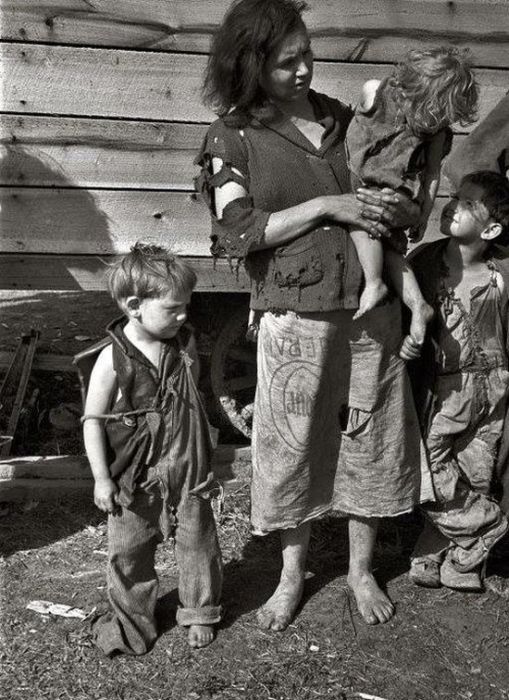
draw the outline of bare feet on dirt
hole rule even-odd
[[[257,617],[260,627],[277,631],[283,631],[290,624],[294,617],[297,608],[301,600],[304,586],[304,573],[300,574],[298,573],[289,575],[282,572],[281,578],[278,587],[267,603],[258,610]]]
[[[393,604],[384,592],[379,587],[374,577],[371,573],[366,573],[357,575],[349,573],[347,581],[349,586],[354,594],[359,612],[366,623],[370,625],[388,622],[394,614],[395,610]]]
[[[214,639],[215,635],[213,626],[209,625],[190,625],[188,633],[188,644],[193,648],[201,648],[210,644]]]
[[[359,298],[359,308],[352,318],[356,320],[366,313],[374,308],[384,300],[388,293],[388,289],[384,282],[380,279],[366,284],[364,289]]]

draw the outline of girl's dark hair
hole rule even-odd
[[[509,182],[504,175],[493,171],[484,170],[474,172],[466,175],[461,179],[461,184],[467,183],[478,186],[482,189],[483,193],[480,200],[484,205],[488,211],[491,218],[502,226],[502,233],[494,240],[494,244],[509,245]]]
[[[230,7],[214,37],[206,71],[202,90],[204,102],[221,116],[226,116],[234,107],[237,115],[247,117],[250,113],[262,110],[267,105],[267,98],[260,85],[263,69],[268,58],[287,36],[304,26],[301,15],[307,5],[302,0],[239,0]]]

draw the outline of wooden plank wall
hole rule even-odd
[[[0,287],[77,288],[102,289],[101,256],[124,251],[137,239],[171,245],[200,264],[202,289],[240,289],[233,275],[210,274],[208,213],[192,192],[193,158],[212,115],[200,102],[200,88],[210,38],[230,3],[226,0],[71,0],[0,0],[0,69],[3,81],[0,127],[0,196],[2,231],[0,243]],[[481,119],[509,88],[509,3],[505,0],[310,0],[305,19],[311,33],[316,61],[314,87],[347,101],[354,101],[365,78],[382,76],[409,47],[448,42],[473,50],[481,89]],[[460,129],[456,142],[466,136]]]

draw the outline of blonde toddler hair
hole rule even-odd
[[[445,127],[457,122],[464,126],[475,121],[477,113],[478,95],[478,88],[472,68],[469,52],[452,46],[438,46],[430,48],[410,50],[405,57],[396,67],[389,83],[395,88],[397,99],[409,125],[413,132],[419,135],[433,134]]]

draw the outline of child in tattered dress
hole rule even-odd
[[[436,502],[424,505],[426,524],[414,550],[409,577],[417,584],[430,587],[444,586],[464,590],[481,590],[485,562],[490,550],[507,532],[508,520],[494,496],[496,481],[496,462],[507,414],[507,400],[509,395],[508,334],[509,255],[498,244],[507,245],[509,238],[509,183],[501,174],[489,171],[480,171],[464,176],[458,191],[442,211],[440,229],[447,238],[420,248],[410,260],[424,295],[436,313],[430,328],[430,337],[415,368],[415,393],[429,457]],[[407,336],[402,351],[410,355],[417,350]]]
[[[212,447],[206,414],[197,389],[198,361],[193,333],[186,323],[187,309],[197,277],[189,265],[163,248],[138,244],[109,270],[109,289],[125,315],[108,326],[109,338],[77,357],[78,365],[97,357],[91,374],[83,421],[85,445],[95,481],[94,498],[96,505],[108,514],[108,589],[111,611],[98,619],[93,626],[96,644],[109,656],[118,653],[143,654],[149,650],[158,635],[155,617],[158,583],[154,562],[157,543],[171,535],[175,537],[175,550],[179,571],[179,596],[182,606],[177,611],[177,623],[189,627],[188,640],[191,647],[201,647],[213,641],[214,625],[221,619],[222,564],[210,498],[217,485],[210,470]]]
[[[450,149],[451,137],[450,125],[458,121],[464,124],[473,122],[477,104],[477,87],[466,55],[455,48],[445,46],[410,51],[396,68],[392,76],[382,81],[370,80],[365,83],[359,104],[347,132],[348,157],[353,187],[388,187],[408,194],[413,197],[422,196],[421,216],[409,234],[413,241],[419,240],[424,233],[438,187],[442,159]],[[361,230],[350,230],[365,277],[365,287],[360,297],[357,318],[382,302],[388,291],[382,275],[385,264],[388,268],[390,279],[412,313],[410,333],[415,342],[423,343],[426,325],[432,315],[421,294],[414,275],[402,257],[408,247],[404,230],[394,230],[382,246],[382,241]]]

